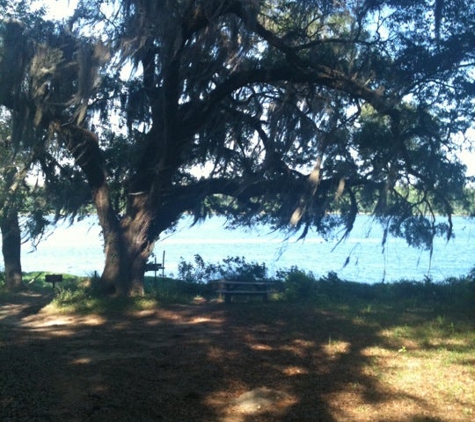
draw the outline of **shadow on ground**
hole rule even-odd
[[[373,406],[395,400],[394,393],[380,382],[377,374],[371,373],[372,357],[366,350],[381,345],[380,327],[370,323],[355,322],[338,315],[303,307],[280,304],[243,304],[228,306],[220,304],[177,306],[115,318],[49,315],[38,311],[44,304],[43,298],[31,297],[14,316],[7,313],[11,304],[0,306],[0,363],[2,370],[0,385],[0,421],[194,421],[199,422],[302,421],[338,421],[351,420],[349,412],[365,404]],[[418,403],[428,409],[430,404]]]

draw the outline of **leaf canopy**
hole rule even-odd
[[[349,231],[360,208],[372,205],[374,213],[387,223],[392,233],[406,237],[414,245],[430,245],[433,234],[451,234],[452,202],[464,196],[465,168],[455,157],[455,136],[464,133],[473,124],[473,77],[475,5],[460,1],[357,0],[342,2],[319,0],[293,1],[267,0],[150,1],[140,0],[115,1],[83,1],[70,19],[62,24],[46,22],[28,27],[9,20],[3,22],[0,91],[4,105],[21,110],[34,126],[48,128],[81,168],[94,194],[106,182],[117,218],[134,218],[144,206],[154,215],[148,238],[153,242],[185,212],[193,212],[198,220],[216,212],[228,215],[235,225],[262,221],[280,228],[302,229],[302,235],[313,226],[325,234],[341,224]],[[449,216],[447,227],[435,223],[437,212]],[[6,71],[8,65],[16,69],[13,75]],[[10,38],[12,27],[19,37]]]

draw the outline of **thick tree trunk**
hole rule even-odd
[[[117,296],[136,296],[144,294],[144,281],[145,265],[151,253],[151,246],[146,243],[141,237],[140,233],[135,233],[131,228],[126,228],[116,235],[111,235],[106,242],[106,248],[105,252],[106,258],[104,270],[101,277],[101,284],[106,288],[108,293]],[[129,240],[132,236],[134,240]]]
[[[144,294],[144,273],[146,260],[138,253],[129,255],[126,250],[130,247],[123,241],[113,246],[110,244],[106,251],[106,260],[104,270],[101,277],[101,282],[103,286],[107,288],[107,293],[116,296],[139,296]]]
[[[9,290],[17,290],[23,287],[22,280],[21,255],[21,233],[19,223],[18,214],[16,210],[7,210],[0,222],[0,226],[2,237],[2,251],[4,260],[6,288]]]
[[[109,230],[104,230],[104,236],[106,260],[104,270],[101,277],[101,285],[106,289],[108,294],[112,294],[116,296],[136,296],[144,294],[144,280],[145,266],[149,257],[153,250],[154,243],[148,239],[148,234],[149,228],[152,220],[150,214],[142,210],[133,218],[128,216],[116,224],[108,225]]]
[[[127,296],[142,295],[144,291],[144,279],[145,265],[153,249],[153,237],[151,233],[153,215],[150,197],[150,189],[140,189],[135,192],[130,193],[125,216],[119,218],[119,210],[114,209],[111,199],[108,184],[108,177],[97,138],[92,132],[75,126],[56,122],[54,127],[64,138],[68,149],[84,172],[89,184],[104,238],[106,260],[99,287],[107,294],[117,296]]]

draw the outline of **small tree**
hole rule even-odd
[[[31,157],[16,153],[13,143],[9,116],[3,108],[0,112],[0,230],[2,237],[2,252],[4,260],[5,272],[5,284],[7,289],[12,290],[22,288],[21,247],[21,233],[18,213],[21,208],[21,201],[25,194],[24,179],[27,173],[31,163]]]
[[[60,165],[56,159],[41,147],[33,143],[18,149],[24,142],[16,143],[12,140],[13,133],[12,129],[15,125],[15,116],[1,108],[0,113],[0,229],[2,237],[2,249],[5,271],[5,284],[7,289],[14,290],[22,288],[21,244],[28,237],[36,243],[40,241],[47,227],[61,218],[69,217],[72,221],[87,203],[89,193],[82,178],[79,177],[69,165]],[[38,173],[36,185],[34,182],[33,171]],[[42,142],[41,134],[36,133],[29,136],[38,136]],[[48,219],[48,214],[54,214],[54,219]],[[20,213],[24,217],[22,224],[20,220]]]

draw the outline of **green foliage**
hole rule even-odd
[[[178,273],[180,279],[188,282],[203,283],[222,278],[244,281],[254,281],[267,279],[267,270],[264,263],[260,264],[256,262],[247,262],[244,257],[228,257],[222,260],[222,263],[206,264],[200,255],[195,255],[195,263],[185,262],[182,258],[178,266]]]
[[[415,281],[403,280],[393,283],[381,283],[369,284],[362,282],[351,282],[340,279],[336,273],[330,271],[326,276],[316,279],[313,274],[302,271],[293,266],[290,270],[282,270],[277,273],[277,280],[282,282],[282,293],[279,297],[288,301],[317,304],[324,307],[337,303],[355,306],[385,305],[404,309],[420,307],[424,308],[435,309],[439,312],[449,311],[472,312],[475,301],[475,278],[472,274],[459,278],[450,278],[441,282],[435,283],[428,278],[423,281]]]
[[[52,306],[63,312],[70,312],[82,314],[92,314],[92,313],[104,315],[123,314],[134,311],[148,309],[156,307],[157,303],[153,297],[148,296],[132,298],[122,298],[114,299],[100,295],[80,285],[78,288],[60,288],[51,303]]]
[[[65,275],[63,283],[57,283],[57,287],[53,293],[54,296],[50,306],[62,312],[70,312],[82,314],[89,314],[94,313],[103,315],[124,314],[138,310],[150,309],[157,306],[157,302],[152,294],[141,297],[130,297],[112,298],[104,295],[92,278],[77,278]],[[39,287],[43,292],[47,291],[51,291],[51,286],[44,287],[44,282]]]
[[[277,271],[274,281],[276,293],[271,296],[271,300],[287,302],[309,306],[316,306],[322,309],[338,308],[342,310],[347,309],[351,312],[362,310],[369,315],[383,308],[391,308],[395,312],[411,312],[411,310],[424,309],[438,315],[474,315],[475,293],[475,269],[465,277],[448,279],[442,282],[434,283],[429,277],[422,281],[403,280],[393,283],[381,283],[369,284],[361,282],[351,282],[340,279],[334,271],[317,279],[312,273],[300,270],[296,267]],[[29,290],[53,296],[52,306],[65,312],[94,313],[122,313],[135,310],[152,308],[160,304],[181,303],[190,303],[198,298],[205,300],[215,300],[217,296],[215,284],[205,281],[214,280],[217,274],[225,274],[230,265],[232,270],[228,277],[249,281],[249,275],[256,281],[263,280],[270,281],[270,278],[256,278],[262,276],[263,268],[255,263],[248,263],[242,258],[227,258],[223,264],[208,265],[198,256],[198,265],[182,263],[189,278],[182,279],[146,277],[146,294],[141,298],[122,298],[118,300],[105,297],[90,278],[80,278],[69,275],[63,275],[64,282],[58,283],[54,293],[51,288],[51,284],[44,281],[45,273],[29,273],[24,276],[25,284]],[[212,278],[206,279],[202,278],[203,274]],[[0,271],[0,285],[3,275]],[[242,269],[236,264],[243,263]],[[257,270],[253,276],[251,269]]]
[[[207,299],[213,299],[215,296],[215,292],[212,285],[196,281],[167,278],[160,278],[155,282],[151,277],[147,277],[145,285],[146,292],[145,297],[154,298],[159,303],[189,303],[199,296]]]
[[[289,271],[280,271],[276,274],[278,279],[282,279],[284,288],[283,299],[291,301],[302,301],[306,302],[315,300],[316,288],[316,280],[311,272],[307,273],[301,270],[296,267],[292,267]]]

